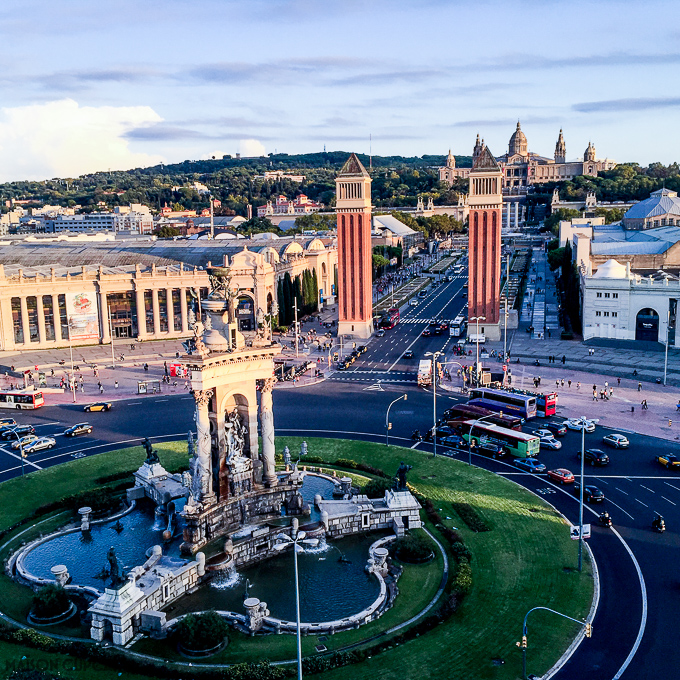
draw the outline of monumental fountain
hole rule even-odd
[[[162,635],[173,622],[165,619],[168,606],[184,596],[188,601],[217,575],[234,572],[276,557],[281,538],[293,536],[301,529],[324,542],[378,531],[381,535],[367,547],[365,570],[373,580],[359,611],[350,612],[321,607],[315,621],[303,623],[303,632],[330,633],[362,625],[381,615],[396,595],[395,572],[388,569],[386,544],[410,528],[420,527],[419,504],[405,486],[408,466],[401,465],[394,488],[378,500],[357,494],[349,477],[340,479],[291,464],[289,451],[284,453],[285,469],[276,470],[273,409],[274,359],[282,350],[274,340],[267,314],[258,309],[256,330],[249,334],[238,331],[236,301],[247,292],[231,287],[228,268],[210,269],[211,292],[201,303],[190,352],[181,359],[187,368],[195,404],[196,440],[190,432],[188,439],[189,470],[182,474],[168,474],[148,438],[142,442],[147,458],[134,475],[134,485],[127,492],[127,508],[116,516],[93,522],[89,508],[81,509],[81,522],[22,547],[9,561],[8,570],[16,578],[35,587],[56,581],[89,597],[90,636],[97,641],[110,637],[114,644],[125,645],[139,631]],[[252,634],[294,632],[294,622],[272,616],[266,603],[251,595],[243,604],[245,611],[220,611],[232,624]],[[332,593],[334,582],[313,583],[314,590]],[[142,505],[155,507],[152,519],[140,512]],[[92,579],[95,568],[100,569],[104,587]],[[88,561],[105,558],[107,564],[92,565]],[[67,565],[69,553],[82,557]]]

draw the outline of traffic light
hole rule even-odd
[[[522,638],[521,644],[522,648],[526,649],[527,647],[527,637],[525,634]]]
[[[588,639],[592,637],[592,624],[590,623],[586,623],[585,628],[585,635]]]

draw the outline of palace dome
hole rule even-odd
[[[521,129],[520,123],[518,120],[516,130],[512,135],[509,142],[509,149],[508,154],[511,156],[516,154],[527,155],[528,151],[528,144],[526,136]]]

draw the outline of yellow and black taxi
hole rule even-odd
[[[0,428],[8,427],[12,427],[17,425],[17,423],[15,419],[11,417],[0,417]]]
[[[655,461],[667,468],[667,469],[680,470],[680,460],[675,455],[669,454],[663,454],[655,457]]]
[[[92,404],[91,404],[84,407],[84,411],[89,412],[107,411],[112,408],[112,404],[109,402],[97,402]]]

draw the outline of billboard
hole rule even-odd
[[[70,336],[72,340],[96,339],[100,338],[99,327],[97,298],[95,291],[88,292],[66,293],[66,308],[70,331]]]

